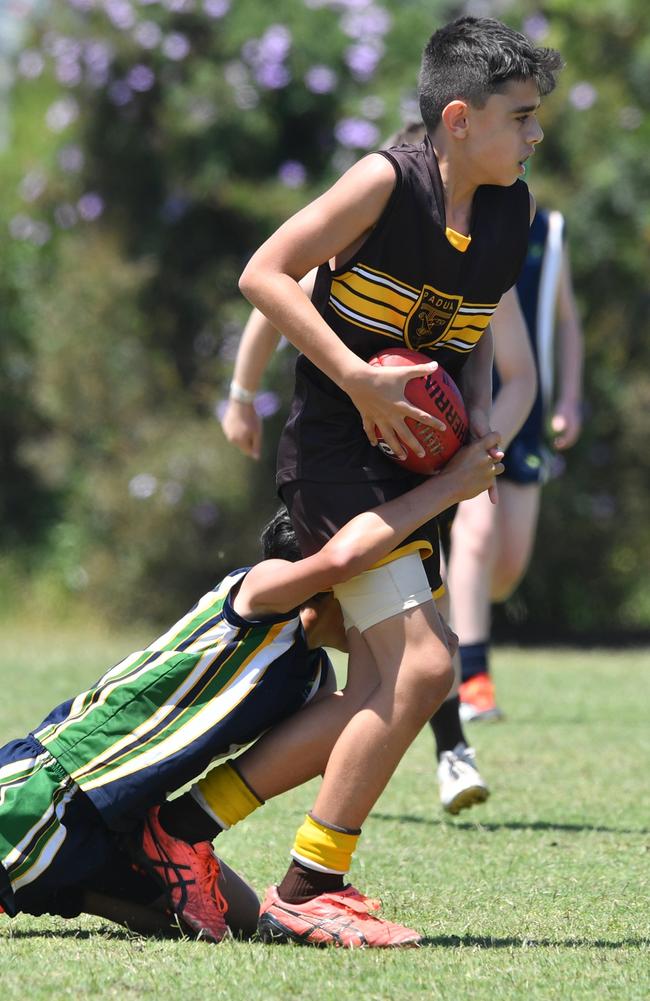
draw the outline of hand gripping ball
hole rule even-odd
[[[468,436],[468,419],[466,409],[459,389],[449,374],[440,366],[425,377],[417,376],[406,384],[405,395],[407,400],[446,424],[444,431],[429,427],[416,420],[406,417],[406,423],[425,450],[425,456],[419,457],[404,444],[407,455],[402,459],[398,458],[382,438],[378,437],[378,446],[389,458],[413,472],[424,474],[431,474],[442,468],[465,442]],[[417,365],[430,362],[431,358],[419,352],[404,348],[393,348],[380,351],[369,360],[370,365],[402,366]]]

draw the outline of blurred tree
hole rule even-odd
[[[496,15],[564,52],[568,66],[542,114],[547,139],[531,180],[539,201],[565,212],[588,343],[588,416],[583,444],[568,459],[571,474],[548,486],[535,565],[501,629],[517,614],[516,635],[577,636],[650,630],[649,531],[645,501],[650,461],[642,446],[648,397],[647,254],[650,237],[647,152],[650,57],[644,0],[596,4],[583,0],[548,0],[538,9],[524,2],[477,0],[464,6],[426,0],[277,0],[271,7],[247,0],[61,0],[33,20],[33,36],[16,59],[14,92],[15,142],[0,160],[0,174],[10,192],[0,213],[13,239],[4,252],[3,299],[11,304],[1,358],[4,396],[0,406],[5,539],[46,534],[40,567],[74,593],[83,592],[114,614],[166,615],[231,564],[256,558],[256,530],[273,508],[273,450],[291,383],[289,351],[276,359],[261,405],[271,421],[264,460],[254,468],[227,448],[214,419],[247,308],[237,293],[237,278],[250,252],[283,220],[405,119],[417,116],[414,92],[422,43],[436,26],[463,11]],[[133,593],[147,594],[145,607],[133,604]]]

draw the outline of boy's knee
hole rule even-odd
[[[404,712],[413,717],[420,726],[430,718],[450,691],[454,681],[454,671],[451,657],[447,654],[441,654],[431,660],[420,662],[400,672],[401,676],[396,695]]]

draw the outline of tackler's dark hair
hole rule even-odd
[[[282,504],[262,531],[260,537],[264,559],[282,559],[295,563],[303,557],[286,507]]]

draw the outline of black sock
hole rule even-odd
[[[455,696],[443,702],[429,723],[435,736],[437,754],[439,759],[443,752],[453,750],[458,743],[467,743],[463,730],[459,714],[459,697]]]
[[[343,874],[325,873],[312,869],[293,859],[286,873],[278,888],[278,896],[287,903],[302,904],[324,893],[341,891],[345,886]]]
[[[459,653],[461,661],[461,678],[464,683],[479,674],[489,674],[489,639],[478,643],[463,645],[459,645]]]
[[[191,844],[203,841],[212,841],[223,829],[199,804],[189,792],[173,800],[164,802],[159,810],[159,821],[164,830],[171,836],[185,841]]]

